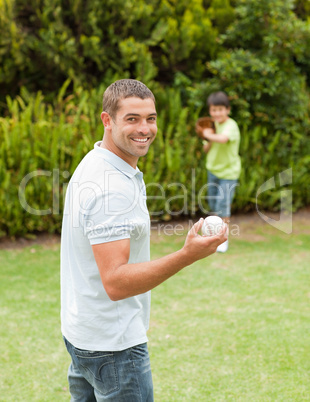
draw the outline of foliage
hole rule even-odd
[[[309,107],[309,91],[307,85],[309,81],[309,62],[310,24],[297,18],[296,14],[292,11],[293,1],[276,0],[271,2],[267,0],[240,0],[235,10],[236,18],[221,37],[223,48],[217,58],[208,63],[208,68],[213,77],[205,83],[199,83],[188,90],[191,101],[196,102],[197,95],[210,93],[215,90],[225,90],[233,101],[234,115],[236,119],[251,126],[259,124],[267,127],[269,131],[283,130],[291,133],[295,131],[304,132],[309,132],[310,123],[308,111]]]
[[[148,184],[149,207],[155,219],[205,212],[208,207],[203,189],[206,177],[201,144],[193,130],[196,117],[207,114],[206,98],[212,91],[225,90],[231,99],[232,115],[242,128],[241,152],[243,169],[233,211],[254,209],[256,189],[267,179],[288,168],[293,168],[294,209],[309,204],[309,144],[307,140],[310,131],[309,106],[310,61],[308,54],[310,35],[309,5],[307,0],[168,0],[108,0],[104,2],[93,0],[87,2],[68,0],[0,0],[0,109],[3,113],[0,119],[0,230],[5,234],[16,235],[36,231],[60,231],[64,187],[78,162],[102,135],[98,106],[104,88],[116,79],[130,77],[144,81],[156,95],[159,120],[158,138],[140,164]],[[281,193],[279,189],[263,195],[260,201],[265,209],[278,210]],[[31,208],[47,211],[42,215],[30,214]],[[27,183],[22,200],[17,188]],[[40,172],[34,177],[29,177],[33,172]]]
[[[244,125],[241,130],[242,134],[242,139],[240,149],[243,167],[240,178],[240,186],[238,187],[235,206],[239,210],[246,211],[252,209],[255,203],[259,209],[272,210],[276,211],[280,209],[282,190],[291,190],[293,199],[292,207],[293,211],[310,204],[310,195],[309,191],[310,179],[307,173],[310,160],[309,154],[310,150],[309,142],[306,136],[300,133],[294,131],[290,133],[281,130],[271,131],[263,126],[257,126],[251,130]],[[289,169],[292,169],[292,182],[290,186],[282,187],[279,179],[279,174]],[[276,187],[265,192],[256,199],[259,187],[271,178],[275,179]]]
[[[99,103],[104,87],[89,92],[77,87],[73,95],[65,96],[66,88],[71,83],[67,81],[55,98],[53,105],[47,104],[42,94],[30,95],[25,88],[16,99],[7,98],[10,115],[0,120],[0,227],[3,235],[17,236],[39,231],[60,232],[64,193],[71,175],[79,162],[88,151],[92,149],[94,143],[102,138],[103,130],[100,119]],[[140,160],[139,167],[144,173],[148,196],[148,206],[153,220],[184,216],[205,215],[208,211],[208,204],[206,198],[206,176],[205,161],[201,141],[194,132],[194,124],[201,111],[192,105],[183,108],[181,91],[174,89],[164,91],[157,87],[158,135],[147,156]],[[309,164],[310,145],[305,136],[297,132],[288,133],[284,131],[271,132],[262,126],[251,128],[241,126],[242,137],[240,153],[242,157],[243,168],[233,212],[251,210],[255,208],[257,189],[268,179],[289,168],[293,168],[293,182],[291,188],[294,192],[293,207],[297,209],[309,203],[309,175],[305,173]],[[265,209],[279,210],[282,188],[277,188],[259,197],[260,206]]]
[[[310,2],[307,0],[296,0],[294,3],[294,11],[299,18],[310,21]]]
[[[101,128],[95,115],[95,109],[91,104],[93,92],[76,92],[75,96],[63,97],[65,85],[60,92],[53,107],[44,103],[44,97],[39,91],[35,97],[30,95],[24,88],[21,95],[15,99],[7,98],[10,116],[6,118],[0,118],[0,179],[2,183],[0,193],[0,202],[2,210],[0,216],[0,228],[11,235],[20,234],[36,231],[45,231],[54,232],[59,230],[61,219],[60,212],[63,202],[63,192],[66,179],[92,145],[94,137]],[[39,215],[35,210],[43,211]]]
[[[1,0],[0,53],[0,81],[2,102],[6,94],[17,95],[20,87],[25,86],[31,93],[40,90],[49,95],[54,94],[68,77],[76,84],[91,87],[110,82],[119,77],[132,76],[148,84],[154,79],[159,82],[172,83],[176,72],[183,71],[192,79],[199,79],[204,75],[206,62],[215,56],[218,46],[216,39],[218,33],[217,24],[220,30],[232,20],[233,13],[226,9],[229,4],[229,0],[213,0],[210,8],[205,8],[202,0],[184,0],[176,2],[170,2],[166,0],[108,0],[104,2],[96,0],[86,2],[69,0],[47,0],[39,1],[13,0]]]

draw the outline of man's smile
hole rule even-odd
[[[135,138],[131,138],[132,141],[141,143],[145,143],[151,138],[149,137],[137,137]]]

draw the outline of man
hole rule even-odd
[[[67,189],[63,220],[61,246],[61,308],[62,330],[66,346],[72,359],[68,374],[69,385],[72,401],[153,402],[153,387],[147,345],[147,336],[150,308],[150,290],[195,261],[214,253],[218,245],[227,239],[226,230],[214,237],[202,237],[198,233],[202,226],[203,219],[196,223],[188,233],[184,246],[179,251],[150,262],[150,220],[146,205],[145,187],[142,174],[137,167],[138,158],[146,154],[157,133],[155,98],[151,91],[139,81],[126,79],[117,81],[107,88],[103,97],[103,110],[101,117],[104,127],[104,136],[85,157],[74,172]]]

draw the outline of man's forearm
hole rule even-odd
[[[202,236],[198,233],[201,229],[204,220],[200,219],[191,229],[188,233],[183,247],[179,250],[156,260],[138,263],[132,263],[128,264],[129,256],[129,239],[93,246],[93,251],[99,270],[103,285],[108,295],[113,301],[120,300],[149,291],[175,274],[185,267],[200,259],[204,258],[214,253],[219,245],[227,239],[227,227],[225,226],[223,230],[219,235],[208,237]]]
[[[154,288],[190,264],[194,261],[186,257],[186,256],[182,249],[173,253],[155,260],[140,263],[124,264],[115,268],[113,274],[110,275],[110,279],[105,277],[105,288],[109,296],[113,301],[120,300],[140,294],[144,293]]]

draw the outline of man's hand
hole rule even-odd
[[[228,239],[228,227],[224,222],[223,227],[218,235],[210,236],[201,236],[199,233],[202,227],[204,221],[202,217],[198,222],[195,223],[188,233],[182,250],[188,263],[188,265],[198,260],[206,257],[212,254],[216,251],[217,247]]]

